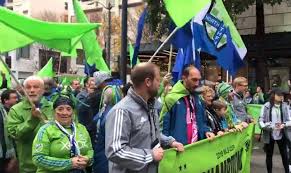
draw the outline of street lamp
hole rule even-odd
[[[121,41],[121,49],[120,66],[120,75],[121,79],[123,82],[123,84],[126,84],[127,70],[127,16],[128,0],[122,0],[122,24]]]
[[[110,51],[111,47],[111,10],[113,7],[110,2],[110,0],[107,5],[107,6],[102,3],[98,1],[92,1],[89,5],[93,3],[97,3],[97,7],[99,3],[104,9],[108,10],[108,31],[107,35],[106,48],[106,61],[109,68],[110,68],[110,61],[111,55]]]

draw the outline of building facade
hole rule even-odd
[[[265,36],[264,35],[263,46],[257,39],[255,35],[256,33],[256,6],[254,5],[250,6],[250,8],[240,15],[237,19],[237,27],[248,49],[248,53],[246,57],[247,61],[247,67],[244,75],[248,77],[251,84],[256,85],[256,70],[258,67],[257,63],[257,59],[263,56],[267,72],[264,78],[264,86],[265,90],[270,89],[276,82],[283,89],[288,91],[288,81],[291,76],[291,0],[284,0],[281,4],[277,4],[273,6],[265,4],[264,7]],[[258,52],[260,45],[263,49],[263,53]]]

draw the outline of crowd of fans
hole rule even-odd
[[[288,134],[288,128],[291,124],[290,111],[290,96],[289,103],[284,103],[284,92],[277,88],[265,94],[259,86],[253,96],[248,89],[248,80],[243,77],[237,77],[230,83],[222,82],[211,85],[201,85],[201,72],[193,66],[189,66],[184,69],[181,80],[174,84],[171,81],[171,75],[166,75],[161,81],[159,68],[151,63],[141,63],[134,67],[131,73],[131,82],[123,86],[111,84],[112,77],[108,73],[100,72],[95,72],[92,78],[87,76],[82,87],[79,80],[73,80],[69,86],[58,84],[54,79],[48,78],[42,79],[35,76],[28,77],[23,84],[23,91],[19,86],[17,90],[6,89],[1,93],[0,122],[0,172],[42,173],[49,172],[72,172],[129,173],[133,172],[148,173],[157,173],[158,162],[163,159],[164,149],[173,148],[182,153],[185,145],[191,144],[203,139],[214,140],[216,136],[221,136],[227,133],[240,132],[247,128],[249,124],[257,121],[263,132],[262,137],[265,147],[267,168],[268,172],[272,172],[272,159],[274,143],[278,143],[284,166],[285,172],[289,172],[287,148],[290,144]],[[247,104],[264,104],[260,118],[256,120],[248,113]]]

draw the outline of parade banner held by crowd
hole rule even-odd
[[[250,166],[252,147],[252,142],[254,131],[255,124],[249,124],[249,126],[241,132],[228,133],[223,136],[218,137],[212,141],[207,140],[203,140],[185,147],[185,152],[179,153],[174,149],[167,150],[164,154],[164,157],[159,166],[159,172],[162,173],[250,173]]]

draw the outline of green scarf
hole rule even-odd
[[[186,96],[190,94],[189,92],[182,83],[182,81],[178,81],[173,87],[171,91],[166,95],[163,104],[162,109],[160,113],[160,123],[161,127],[163,123],[163,118],[166,113],[169,112],[176,102],[181,98]]]
[[[4,130],[4,136],[6,148],[6,153],[3,153],[2,147],[2,143],[0,141],[0,158],[6,157],[4,158],[10,158],[15,157],[15,151],[12,140],[8,135],[7,131],[6,122],[7,113],[3,106],[4,105],[0,105],[0,112],[1,110],[0,116],[4,117],[3,118]]]

